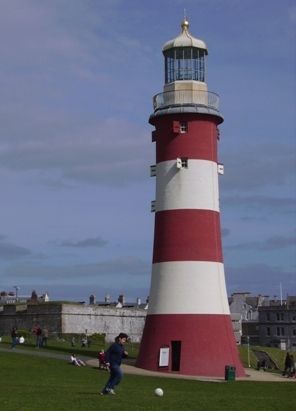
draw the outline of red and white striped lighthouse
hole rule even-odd
[[[221,240],[219,203],[218,176],[222,169],[217,160],[217,143],[219,139],[218,126],[223,120],[218,108],[219,99],[217,95],[208,91],[205,79],[207,48],[204,42],[192,36],[188,31],[189,23],[184,18],[181,34],[164,45],[163,50],[165,61],[165,83],[163,92],[154,97],[154,112],[148,121],[156,128],[152,133],[152,139],[156,144],[156,165],[151,167],[151,175],[156,175],[156,197],[153,207],[155,214],[155,222],[153,262],[149,306],[137,363],[138,367],[157,371],[177,372],[181,374],[220,377],[224,376],[226,365],[235,366],[237,376],[244,376],[244,370],[240,362],[232,327],[226,290]]]

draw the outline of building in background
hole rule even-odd
[[[42,329],[46,329],[50,338],[64,334],[105,334],[105,338],[107,342],[114,341],[115,337],[122,331],[126,332],[129,336],[132,342],[140,342],[144,325],[147,309],[147,303],[143,304],[138,300],[134,303],[122,303],[122,295],[117,299],[121,301],[109,302],[93,303],[93,296],[90,297],[90,304],[60,301],[45,302],[40,299],[36,302],[29,299],[24,303],[2,305],[0,311],[0,335],[9,335],[12,327],[23,330],[29,331],[37,324]]]
[[[230,311],[237,344],[244,344],[249,343],[253,345],[259,345],[259,318],[258,307],[269,304],[269,297],[260,295],[256,296],[251,296],[250,292],[237,292],[232,294],[229,300]]]
[[[266,305],[258,307],[259,319],[259,341],[260,345],[274,347],[279,347],[284,350],[296,351],[296,296],[288,296],[286,300],[271,300],[269,305],[267,307]]]
[[[18,303],[12,299],[16,297],[10,294],[11,300],[0,298],[0,336],[10,334],[11,328],[15,326],[19,329],[30,331],[36,323],[42,328],[47,328],[50,339],[63,334],[85,334],[85,329],[89,335],[98,333],[105,334],[107,342],[113,341],[116,335],[123,330],[130,336],[132,342],[141,342],[148,305],[148,297],[143,304],[138,297],[135,302],[126,302],[124,295],[120,295],[116,301],[112,301],[109,293],[105,296],[104,301],[97,301],[93,293],[89,298],[89,305],[84,302],[48,301],[45,293],[38,297],[37,302],[28,297],[20,297]],[[244,344],[267,346],[296,351],[296,296],[288,296],[286,300],[271,299],[267,296],[252,296],[246,292],[232,294],[229,299],[232,323],[237,345]]]

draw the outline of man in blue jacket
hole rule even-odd
[[[115,339],[115,341],[108,349],[105,354],[106,364],[109,368],[110,372],[110,377],[100,395],[110,394],[115,395],[115,391],[114,390],[115,386],[119,384],[123,376],[122,371],[120,367],[123,357],[124,359],[128,354],[124,349],[124,345],[128,339],[128,335],[124,333],[120,333]]]

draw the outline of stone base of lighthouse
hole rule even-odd
[[[140,368],[156,371],[165,372],[174,372],[185,375],[203,376],[212,377],[224,377],[225,373],[225,366],[229,365],[236,367],[236,377],[244,376],[245,372],[240,361],[231,322],[230,315],[216,314],[158,314],[147,316],[139,354],[136,365]],[[160,353],[162,348],[169,348],[168,364],[164,366],[160,366]]]

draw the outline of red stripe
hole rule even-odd
[[[157,212],[155,216],[154,244],[153,257],[153,263],[172,261],[200,261],[223,262],[220,226],[220,214],[214,211],[206,210],[182,209],[178,210],[169,210]]]
[[[137,363],[138,367],[155,371],[169,372],[173,372],[172,353],[172,341],[181,341],[181,345],[180,368],[178,372],[185,375],[192,375],[216,377],[224,377],[225,369],[225,365],[231,365],[236,367],[236,376],[244,376],[245,373],[240,361],[232,327],[231,320],[229,315],[197,315],[183,314],[181,315],[149,315],[147,316]],[[158,366],[160,347],[170,347],[170,353],[169,366],[164,368]]]
[[[155,139],[156,137],[156,161],[157,163],[174,159],[178,157],[187,157],[193,159],[203,159],[217,162],[217,119],[213,116],[205,116],[198,114],[189,114],[177,115],[166,115],[153,118],[153,123],[156,128]],[[175,134],[173,131],[173,121],[186,121],[188,125],[188,132],[184,134]]]

